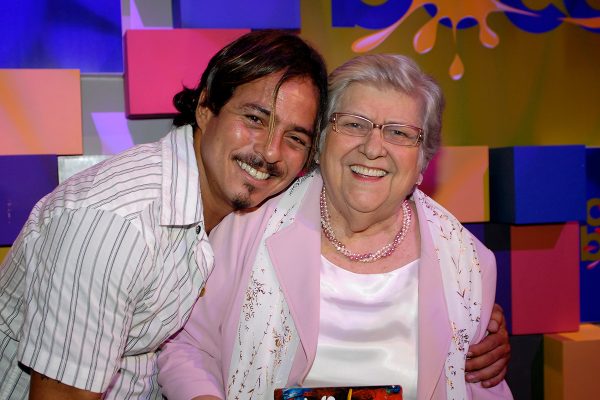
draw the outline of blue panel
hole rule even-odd
[[[585,145],[567,145],[563,146],[522,146],[510,148],[490,149],[490,211],[491,221],[518,224],[554,223],[585,220]]]
[[[17,0],[19,1],[0,1],[0,68],[58,68],[79,69],[85,73],[99,73],[103,72],[122,73],[123,67],[120,0]]]
[[[58,184],[58,172],[57,155],[33,155],[29,156],[0,156],[0,246],[11,245],[17,236],[35,203],[55,188]]]
[[[586,148],[587,204],[587,216],[586,220],[581,227],[581,254],[580,277],[581,322],[600,322],[600,208],[600,148]]]
[[[375,5],[367,4],[362,0],[331,0],[332,27],[353,27],[357,26],[368,29],[383,29],[393,24],[406,14],[411,5],[411,1],[401,0],[388,0],[380,4]]]
[[[503,148],[491,148],[489,151],[489,174],[490,196],[490,220],[497,222],[513,222],[515,213],[515,200],[513,147],[505,147]]]
[[[585,220],[585,146],[537,146],[515,147],[515,166],[516,224],[580,221]]]
[[[221,28],[225,29],[236,28],[263,29],[300,29],[300,0],[225,0],[221,1],[207,0],[173,0],[173,22],[176,28]]]

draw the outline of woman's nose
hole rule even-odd
[[[385,154],[385,143],[382,130],[378,127],[374,127],[371,131],[365,138],[363,145],[363,151],[367,158],[372,159],[379,157]]]

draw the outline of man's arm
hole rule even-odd
[[[91,400],[100,399],[102,394],[87,391],[66,385],[56,380],[49,378],[34,371],[32,371],[31,376],[29,400]]]
[[[495,303],[487,329],[489,333],[480,343],[470,346],[466,366],[466,380],[471,383],[481,382],[483,387],[493,387],[502,381],[506,374],[509,360],[511,355],[509,339],[502,308]]]
[[[134,281],[135,276],[142,276],[147,249],[139,232],[129,222],[110,213],[92,209],[76,209],[57,212],[42,225],[37,235],[28,238],[28,254],[25,267],[28,294],[24,302],[25,315],[19,342],[22,352],[19,361],[33,372],[29,390],[36,393],[37,398],[49,398],[54,392],[60,398],[72,388],[75,394],[77,387],[97,394],[107,390],[118,368],[136,304],[135,300],[141,289],[141,280]]]

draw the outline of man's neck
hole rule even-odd
[[[227,214],[228,214],[234,211],[233,207],[218,194],[216,189],[211,186],[207,179],[202,160],[200,148],[200,135],[195,132],[193,144],[198,171],[200,190],[204,221],[204,228],[208,234]]]
[[[203,206],[204,224],[206,232],[208,233],[228,214],[234,210],[225,211],[214,209],[216,207],[211,207],[206,203],[205,203],[203,198]]]

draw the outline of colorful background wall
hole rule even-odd
[[[251,29],[276,28],[295,30],[322,52],[330,70],[357,54],[368,52],[402,53],[411,56],[440,82],[447,99],[444,127],[444,148],[429,166],[423,188],[457,215],[496,255],[498,266],[498,302],[503,305],[509,325],[513,354],[508,380],[516,399],[574,399],[595,397],[600,389],[600,326],[600,265],[600,99],[600,1],[442,0],[121,0],[19,0],[0,3],[0,259],[4,257],[34,203],[73,173],[135,144],[157,140],[170,129],[171,97],[184,85],[195,86],[210,56],[228,42]]]

